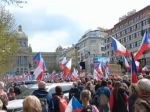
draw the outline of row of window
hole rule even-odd
[[[21,65],[26,66],[28,65],[27,56],[17,56],[17,66],[23,66]]]
[[[125,47],[128,49],[134,48],[140,46],[141,42],[141,40],[137,41],[133,43],[126,45]]]
[[[124,24],[123,24],[112,30],[112,33],[117,32],[115,31],[121,30],[126,27],[132,24],[137,22],[143,18],[143,16],[141,15],[139,15],[137,16],[129,21],[128,21]]]
[[[147,29],[143,30],[142,30],[138,32],[132,34],[123,38],[122,38],[118,40],[122,43],[125,43],[130,41],[136,38],[143,36],[145,32],[150,32],[150,28]],[[106,50],[110,48],[111,47],[111,43],[110,45],[106,43],[110,43],[111,41],[111,37],[110,37],[106,39],[105,40],[105,44],[107,44],[105,48],[106,48]]]
[[[149,18],[147,19],[146,19],[141,22],[137,23],[137,24],[127,28],[122,31],[119,32],[114,35],[112,35],[112,36],[117,38],[122,36],[126,36],[125,35],[130,33],[138,29],[139,29],[148,24],[150,24],[150,18]],[[107,41],[108,43],[108,40]]]
[[[17,74],[27,73],[28,72],[28,68],[17,68],[16,73]]]

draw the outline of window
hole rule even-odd
[[[129,40],[131,40],[132,39],[130,34],[129,36]]]
[[[141,40],[137,41],[137,47],[140,46],[141,42]]]
[[[101,51],[105,51],[105,47],[101,47]]]

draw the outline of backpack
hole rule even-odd
[[[107,105],[109,101],[108,97],[104,94],[103,93],[99,95],[98,101],[101,106],[106,105]]]
[[[66,99],[63,97],[55,96],[58,98],[59,104],[59,111],[61,112],[65,112],[67,105],[68,105]]]
[[[83,107],[81,111],[82,112],[92,112],[92,105],[88,105],[87,107]]]
[[[47,95],[46,97],[40,98],[39,99],[41,103],[42,108],[42,112],[49,112],[49,106],[47,101],[47,97],[46,99]]]

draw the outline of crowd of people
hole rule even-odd
[[[73,82],[73,86],[70,90],[68,99],[63,94],[62,88],[60,86],[56,86],[55,90],[55,94],[53,95],[46,91],[46,82],[42,81],[38,81],[38,89],[36,90],[30,95],[26,97],[25,98],[23,102],[23,112],[64,112],[68,105],[69,101],[74,97],[77,99],[82,106],[81,107],[77,112],[150,112],[150,82],[149,75],[145,76],[140,76],[138,77],[139,79],[137,83],[132,83],[130,82],[130,78],[126,76],[119,77],[118,79],[110,78],[103,78],[99,80],[95,80],[91,77],[82,77],[74,81]],[[9,100],[14,100],[19,93],[20,95],[20,90],[15,84],[7,90],[6,91],[5,85],[1,80],[0,85],[0,109],[3,110],[7,111],[7,105]],[[23,83],[22,87],[24,87],[25,86]],[[64,103],[59,103],[62,102]]]

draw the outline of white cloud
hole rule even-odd
[[[30,39],[29,37],[29,45],[30,43],[33,50],[34,51],[41,51],[45,52],[43,51],[47,52],[46,51],[50,52],[51,50],[51,52],[56,50],[56,46],[57,47],[60,45],[65,46],[69,46],[69,42],[67,45],[66,40],[68,39],[69,35],[67,32],[63,31],[55,31],[51,32],[39,32],[32,35]]]

